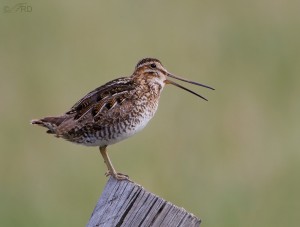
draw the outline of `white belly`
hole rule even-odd
[[[120,126],[121,124],[125,124],[121,122],[119,126],[114,124],[113,129],[108,129],[102,130],[106,132],[98,132],[94,135],[90,135],[83,139],[85,141],[80,143],[85,145],[88,146],[102,146],[114,144],[130,137],[142,130],[148,123],[151,120],[155,113],[157,108],[155,108],[155,109],[151,111],[147,111],[142,115],[131,120],[131,122],[128,122],[126,127],[123,128]],[[104,137],[103,134],[107,134]],[[112,134],[112,136],[107,135]],[[111,133],[111,131],[115,132]]]

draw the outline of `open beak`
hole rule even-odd
[[[196,85],[201,86],[212,90],[216,90],[215,89],[206,85],[201,84],[193,81],[187,80],[183,78],[181,78],[177,76],[175,76],[169,73],[167,73],[167,76],[181,81]],[[167,80],[164,81],[166,85],[167,84],[171,84],[178,87],[195,95],[207,101],[209,101],[206,98],[197,93],[195,93],[195,92],[188,89],[172,81],[167,79]]]

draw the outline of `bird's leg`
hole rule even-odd
[[[104,175],[108,176],[111,175],[113,177],[118,180],[129,180],[129,176],[121,173],[117,173],[114,168],[107,153],[106,148],[108,146],[101,146],[103,147],[99,147],[100,151],[101,154],[108,169],[108,172]]]

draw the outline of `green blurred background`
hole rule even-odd
[[[114,78],[131,74],[138,60],[147,56],[159,58],[170,72],[215,87],[216,91],[186,85],[208,98],[208,103],[174,87],[166,87],[161,97],[159,111],[145,130],[132,138],[110,147],[109,153],[117,170],[129,174],[133,180],[152,192],[179,206],[183,207],[201,218],[204,226],[299,226],[300,216],[300,120],[299,90],[300,84],[300,2],[279,0],[229,1],[87,1],[25,1],[32,8],[31,12],[4,12],[4,6],[12,7],[20,1],[1,1],[0,26],[0,115],[0,226],[85,226],[107,180],[104,175],[105,167],[97,149],[75,145],[46,134],[44,129],[30,126],[29,119],[63,113],[90,90]]]

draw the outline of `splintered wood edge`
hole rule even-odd
[[[178,207],[146,190],[141,186],[135,183],[124,180],[125,181],[118,181],[111,177],[110,177],[87,225],[87,227],[104,226],[180,226],[200,226],[201,220],[194,215],[188,212],[183,208]]]

